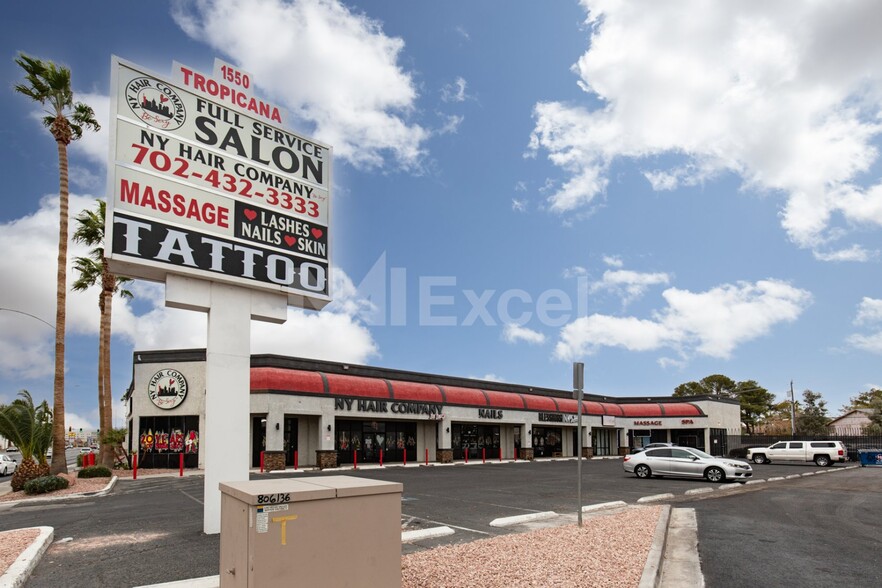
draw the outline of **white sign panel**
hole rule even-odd
[[[110,245],[109,264],[115,273],[162,281],[169,272],[287,293],[289,303],[319,309],[329,302],[329,239],[331,147],[281,127],[282,110],[251,95],[252,76],[218,59],[214,78],[175,63],[175,83],[132,64],[113,59],[111,171],[108,175],[109,191],[114,196],[108,208],[107,238]]]

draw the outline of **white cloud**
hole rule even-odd
[[[512,198],[512,210],[516,212],[525,212],[527,208],[527,199],[520,199]]]
[[[570,279],[576,277],[583,276],[587,276],[587,269],[581,266],[572,266],[572,267],[564,269],[563,274],[564,279]]]
[[[882,299],[873,299],[868,297],[864,297],[858,307],[858,312],[853,324],[860,326],[875,326],[882,322]],[[852,346],[859,349],[873,353],[882,354],[882,330],[868,334],[852,334],[847,338],[847,342]]]
[[[64,422],[66,427],[72,427],[76,431],[82,429],[83,433],[93,432],[99,428],[96,424],[97,420],[93,421],[88,417],[84,417],[74,413],[65,412],[65,418]]]
[[[412,76],[397,64],[405,41],[385,34],[380,23],[348,8],[336,0],[201,0],[194,3],[174,3],[173,18],[191,38],[205,42],[254,75],[255,81],[267,97],[284,105],[299,119],[313,124],[316,137],[334,146],[334,154],[358,167],[376,169],[391,159],[404,168],[417,169],[424,154],[423,143],[431,134],[418,125],[409,123],[407,117],[414,110],[417,93]]]
[[[293,308],[288,309],[288,320],[282,325],[253,321],[251,332],[251,351],[256,354],[263,353],[358,363],[362,363],[379,354],[378,348],[369,331],[357,317],[369,307],[368,301],[357,298],[354,286],[342,270],[336,269],[332,271],[332,289],[334,301],[321,312],[309,312]],[[138,282],[136,296],[142,303],[146,302],[152,305],[152,309],[138,316],[122,310],[121,316],[114,315],[114,333],[131,339],[136,350],[166,349],[170,340],[175,340],[175,348],[202,347],[206,345],[207,327],[206,316],[202,313],[166,308],[164,304],[164,286],[145,282]]]
[[[847,340],[849,344],[858,349],[877,354],[882,354],[882,331],[868,335],[854,334],[849,336]]]
[[[3,307],[33,315],[53,326],[48,326],[33,318],[13,312],[0,312],[0,372],[11,377],[28,379],[49,376],[54,372],[54,336],[59,215],[58,197],[49,195],[40,200],[40,208],[32,214],[0,225],[0,248],[4,253],[0,258],[0,275],[11,277],[3,297]],[[68,333],[97,333],[99,320],[97,302],[97,291],[76,292],[67,290],[66,328]],[[95,198],[90,196],[71,195],[69,199],[70,232],[74,230],[75,224],[73,220],[83,209],[95,207]],[[75,277],[72,265],[75,257],[89,255],[86,247],[70,242],[68,252],[68,277],[71,282]],[[23,259],[27,261],[26,271],[22,266]]]
[[[655,285],[665,285],[669,283],[669,276],[665,273],[642,273],[629,270],[618,269],[605,271],[601,280],[591,285],[591,291],[595,292],[603,290],[617,293],[622,298],[623,304],[627,304],[643,296],[649,287]]]
[[[495,382],[506,382],[503,378],[492,373],[488,373],[478,379],[486,381]]]
[[[603,256],[603,262],[607,265],[611,267],[620,268],[624,266],[623,262],[620,257],[616,256]]]
[[[15,276],[15,286],[5,289],[2,306],[20,312],[0,311],[0,373],[11,378],[30,379],[51,376],[54,370],[54,328],[19,312],[29,313],[54,326],[55,320],[55,292],[58,222],[58,196],[46,196],[35,213],[0,225],[0,275]],[[370,304],[357,297],[354,286],[342,270],[336,269],[332,272],[334,302],[319,314],[290,308],[285,325],[272,325],[254,322],[252,332],[252,349],[254,353],[272,353],[362,363],[378,354],[378,348],[370,333],[359,318]],[[203,313],[166,308],[164,285],[138,280],[128,287],[134,294],[139,309],[148,309],[135,314],[132,302],[115,299],[113,310],[113,336],[131,342],[136,349],[166,349],[173,340],[175,348],[204,347],[206,343],[206,319]],[[67,291],[67,333],[97,335],[99,323],[96,287],[83,292]],[[96,206],[92,196],[70,195],[70,216],[73,220],[84,209]],[[75,257],[88,255],[87,248],[70,241],[68,256],[68,281],[76,279],[72,264]],[[21,260],[28,260],[27,272],[21,270]],[[71,220],[71,232],[76,224]]]
[[[465,79],[458,76],[452,84],[445,84],[442,88],[441,97],[444,102],[464,102],[467,97],[466,91],[467,83]]]
[[[534,110],[535,126],[530,138],[531,153],[545,152],[552,163],[566,172],[566,179],[548,197],[551,210],[563,213],[583,208],[606,191],[610,164],[620,158],[636,160],[659,155],[674,156],[672,168],[643,172],[656,190],[670,190],[680,185],[694,185],[725,173],[739,174],[745,187],[785,195],[781,224],[792,241],[801,247],[821,251],[855,227],[882,227],[882,185],[878,176],[866,176],[878,158],[882,73],[876,66],[882,59],[882,38],[878,36],[879,6],[871,2],[821,3],[788,2],[716,4],[699,0],[642,4],[601,0],[582,0],[591,32],[591,46],[572,67],[581,88],[604,102],[600,108],[557,102],[536,103]],[[818,254],[818,259],[868,260],[861,248],[839,247],[840,252]]]
[[[879,251],[870,251],[856,244],[848,248],[826,252],[814,250],[813,254],[815,258],[821,261],[831,261],[838,262],[849,261],[864,262],[872,259],[878,257]]]
[[[89,93],[76,93],[76,99],[87,104],[94,109],[95,117],[101,127],[99,131],[84,131],[82,138],[71,144],[71,152],[84,155],[89,161],[99,164],[102,168],[106,167],[109,155],[110,100],[108,95]]]
[[[543,344],[546,339],[544,334],[525,327],[514,324],[506,324],[502,334],[502,339],[508,343],[516,343],[522,341],[532,344]]]
[[[458,131],[460,126],[464,119],[464,116],[452,115],[443,115],[444,124],[435,132],[439,135],[450,134],[456,134]]]
[[[882,299],[875,299],[867,297],[864,297],[858,307],[858,312],[855,320],[855,324],[861,325],[869,323],[882,322]]]
[[[773,280],[763,280],[753,283],[725,284],[704,292],[695,293],[670,287],[662,293],[668,307],[654,313],[651,318],[619,317],[596,314],[580,318],[562,328],[554,355],[560,359],[569,360],[591,353],[602,347],[619,347],[632,351],[651,351],[669,348],[687,357],[694,354],[725,359],[730,357],[736,347],[749,341],[768,334],[775,325],[796,320],[811,302],[811,294],[781,281]],[[663,359],[669,365],[675,360]]]

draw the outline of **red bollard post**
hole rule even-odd
[[[132,456],[133,458],[133,480],[137,480],[138,460],[138,458],[137,453]]]
[[[264,471],[264,451],[261,451],[260,454],[260,472],[263,473]]]
[[[465,447],[464,450],[464,461],[467,465],[468,461],[468,454],[469,452],[468,447]]]
[[[357,468],[357,454],[356,450],[353,450],[353,469],[356,470]]]
[[[403,461],[403,465],[406,466],[407,464],[407,451],[405,447],[404,452]]]
[[[296,450],[294,451],[293,462],[294,470],[298,470],[298,451]]]
[[[429,460],[429,455],[428,448],[426,448],[425,451],[425,465],[428,466]]]
[[[184,454],[182,453],[180,454],[179,455],[179,467],[180,477],[183,477],[184,473]]]
[[[503,456],[502,447],[500,447],[499,450],[499,461],[502,462],[503,460]]]
[[[482,448],[482,463],[486,463],[486,448]]]
[[[380,449],[379,455],[379,459],[380,459],[379,463],[382,468],[383,464],[383,449]]]
[[[518,459],[518,449],[516,446],[514,449],[514,461],[516,462]]]
[[[96,460],[96,456],[94,452],[89,454],[89,465],[91,466],[95,466]]]

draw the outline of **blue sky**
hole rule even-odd
[[[585,361],[588,392],[621,396],[665,395],[681,383],[716,373],[757,381],[782,399],[789,385],[822,393],[834,415],[850,396],[882,383],[878,368],[882,345],[880,108],[882,104],[882,44],[877,35],[882,9],[876,2],[628,3],[596,1],[375,2],[219,0],[215,2],[79,3],[88,25],[69,22],[65,2],[43,3],[39,12],[20,2],[5,7],[0,40],[2,171],[1,255],[0,322],[0,401],[10,401],[20,388],[51,400],[53,330],[22,312],[53,322],[57,207],[57,157],[53,140],[38,124],[35,105],[11,90],[22,76],[13,61],[18,51],[70,66],[77,97],[93,106],[107,129],[111,54],[169,76],[173,60],[210,74],[215,56],[252,72],[258,95],[286,108],[288,127],[334,146],[332,239],[334,303],[319,314],[291,309],[284,327],[253,323],[252,351],[379,365],[394,368],[560,388],[571,386],[571,361]],[[163,307],[163,285],[138,281],[133,302],[114,303],[113,393],[118,399],[131,381],[131,350],[205,346],[205,316]],[[97,291],[68,295],[67,423],[87,427],[96,424]],[[105,196],[107,134],[92,134],[71,147],[72,215]]]

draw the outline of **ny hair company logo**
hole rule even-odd
[[[164,130],[174,130],[180,128],[186,120],[186,112],[183,101],[173,88],[164,83],[149,77],[140,77],[129,82],[125,89],[126,100],[133,113],[141,120],[150,126]]]

